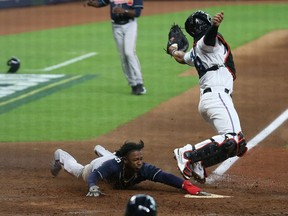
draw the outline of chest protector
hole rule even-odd
[[[236,71],[234,63],[233,56],[231,52],[230,46],[228,44],[220,34],[218,34],[217,37],[220,41],[225,47],[227,51],[225,55],[224,61],[223,64],[219,65],[220,64],[216,64],[209,68],[205,68],[202,61],[199,56],[198,57],[196,53],[194,48],[192,53],[191,51],[191,58],[194,59],[194,65],[198,73],[200,79],[203,75],[205,75],[207,71],[210,71],[217,70],[221,67],[225,66],[229,71],[233,77],[233,80],[237,79],[236,78]],[[196,44],[196,42],[194,45],[195,48]]]

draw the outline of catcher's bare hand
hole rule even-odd
[[[95,185],[90,187],[88,192],[86,196],[91,197],[99,197],[101,195],[105,195],[100,191],[98,186]]]
[[[223,11],[219,13],[217,13],[213,18],[213,22],[212,20],[213,25],[218,26],[220,25],[224,18],[224,12]]]
[[[169,45],[168,51],[171,56],[173,56],[174,52],[177,51],[178,51],[178,44],[175,43],[173,44],[170,46]]]

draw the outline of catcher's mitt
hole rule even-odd
[[[166,53],[170,55],[173,55],[169,52],[169,48],[171,45],[175,46],[176,49],[179,50],[186,52],[189,47],[189,43],[180,26],[176,24],[173,24],[170,29],[168,35],[168,40],[166,49]]]

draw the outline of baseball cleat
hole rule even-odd
[[[53,160],[51,163],[50,170],[52,175],[55,177],[57,176],[62,168],[61,164],[59,160]]]
[[[133,95],[137,95],[137,91],[138,89],[136,84],[135,86],[131,86],[131,94]]]
[[[202,166],[200,161],[197,162],[192,164],[192,175],[194,178],[194,179],[200,183],[205,183],[206,180],[205,176],[206,176],[205,172],[205,168]]]
[[[192,176],[197,182],[201,183],[205,183],[206,179],[205,180],[206,174],[205,168],[202,165],[200,161],[194,163],[190,161],[184,157],[184,153],[188,151],[192,151],[193,150],[193,146],[189,144],[187,144],[187,145],[181,148],[178,148],[174,150],[174,159],[176,159],[178,168],[185,179],[190,179]]]
[[[143,85],[144,84],[137,84],[137,95],[142,95],[146,94],[147,90],[146,89]]]
[[[132,91],[131,92],[132,95],[142,95],[146,94],[147,91],[143,84],[138,84],[135,86],[131,86]]]
[[[174,149],[174,158],[177,162],[177,166],[180,172],[184,178],[188,180],[190,179],[192,175],[192,171],[187,167],[187,163],[189,163],[189,160],[185,159],[183,153],[189,149],[185,148],[186,146],[182,148],[178,148]]]

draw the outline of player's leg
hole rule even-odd
[[[241,132],[237,134],[237,141],[235,138],[234,140],[235,134],[216,135],[211,138],[199,143],[194,146],[188,144],[183,147],[174,150],[174,154],[177,161],[178,167],[180,171],[186,179],[193,177],[198,181],[202,183],[205,182],[205,178],[207,175],[205,168],[215,165],[222,162],[231,157],[238,156],[240,157],[244,155],[247,150],[245,138]]]
[[[239,156],[244,154],[247,151],[245,138],[241,128],[239,117],[237,112],[234,106],[231,96],[223,91],[212,93],[203,96],[199,104],[199,111],[204,119],[213,126],[220,136],[216,135],[217,136],[211,138],[216,141],[215,142],[219,144],[224,143],[233,143],[228,140],[232,140],[237,143],[235,143],[235,154]],[[199,145],[195,145],[196,150],[203,147],[200,143]],[[232,154],[229,156],[231,157],[234,155]]]
[[[102,157],[100,156],[105,156],[114,155],[114,154],[106,149],[102,146],[101,145],[97,145],[94,147],[94,151],[97,156]]]
[[[238,115],[234,107],[232,100],[225,92],[224,95],[218,94],[218,97],[207,97],[200,101],[199,110],[204,119],[212,125],[220,134],[199,143],[194,146],[189,144],[183,147],[174,150],[174,154],[177,161],[178,167],[183,176],[187,178],[194,176],[196,180],[202,182],[205,178],[202,176],[206,176],[205,168],[215,165],[231,157],[238,156],[243,156],[247,150],[245,138],[242,132]]]
[[[112,24],[112,28],[114,39],[116,43],[119,55],[120,55],[122,68],[124,74],[129,85],[130,86],[136,86],[137,85],[135,75],[130,69],[130,67],[127,59],[125,53],[125,40],[124,40],[126,32],[125,31],[124,26],[126,25],[118,25]]]
[[[57,176],[61,169],[63,168],[64,170],[78,178],[80,175],[81,177],[84,167],[84,166],[78,163],[73,156],[72,156],[67,152],[66,152],[61,149],[57,149],[54,153],[54,160],[52,161],[51,168],[51,172],[53,176]]]
[[[241,156],[247,151],[246,143],[245,139],[242,133],[236,135],[237,139],[235,139],[235,134],[228,133],[224,135],[217,135],[203,142],[199,143],[194,146],[195,147],[192,151],[188,151],[184,153],[184,158],[188,159],[192,162],[196,162],[201,161],[201,164],[206,168],[222,162],[231,157],[237,156]]]
[[[136,83],[138,88],[138,92],[135,94],[144,94],[146,93],[146,89],[144,86],[140,63],[136,53],[137,30],[138,27],[136,18],[134,21],[130,21],[129,23],[125,25],[125,33],[126,31],[124,42],[125,49],[125,54],[129,67],[130,73],[134,74],[135,80]]]
[[[237,112],[234,106],[232,99],[229,94],[224,92],[218,93],[220,92],[206,94],[202,96],[198,108],[199,112],[205,121],[207,122],[216,130],[217,134],[223,135],[229,133],[234,133],[236,134],[234,138],[238,140],[237,135],[242,129],[241,128],[239,117]]]

